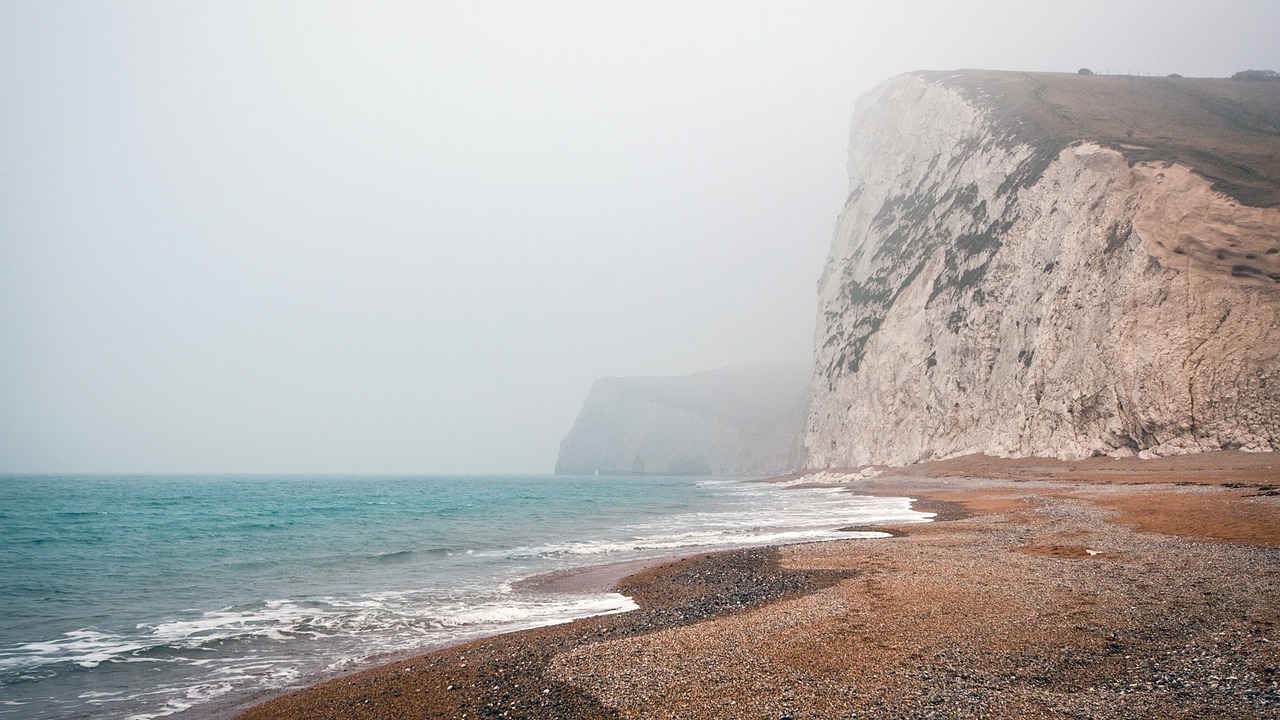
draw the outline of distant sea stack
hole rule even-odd
[[[619,377],[596,380],[571,431],[561,444],[556,474],[764,475],[785,473],[804,465],[801,438],[807,411],[810,369],[800,364],[757,364],[732,367],[676,377]]]
[[[848,165],[851,188],[820,280],[812,400],[804,440],[809,467],[900,464],[977,452],[1006,456],[1168,455],[1224,448],[1280,450],[1280,82],[1122,77],[965,71],[910,74],[891,79],[859,99],[853,120]]]

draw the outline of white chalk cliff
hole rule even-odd
[[[1280,208],[1275,207],[1275,178],[1247,167],[1250,158],[1280,158],[1280,93],[1217,81],[970,73],[914,73],[889,80],[859,100],[853,120],[848,164],[850,189],[820,282],[811,404],[804,439],[808,467],[901,464],[978,452],[1001,456],[1163,455],[1226,448],[1280,450]],[[1218,145],[1201,152],[1196,135],[1215,133],[1214,121],[1225,129]]]

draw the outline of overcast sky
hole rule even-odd
[[[984,2],[457,2],[0,2],[0,472],[548,472],[592,381],[599,376],[681,374],[743,362],[808,359],[816,304],[815,285],[848,184],[843,169],[848,122],[857,95],[890,76],[915,69],[1104,70],[1206,76],[1280,66],[1280,2],[1189,2]]]

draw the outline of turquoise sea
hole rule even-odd
[[[512,583],[522,577],[564,568],[719,548],[850,537],[837,529],[853,524],[922,520],[905,499],[863,497],[831,489],[794,489],[724,478],[244,476],[0,476],[0,719],[206,717],[265,692],[293,687],[394,654],[436,647],[456,640],[635,607],[629,599],[617,594],[559,595],[514,589]]]

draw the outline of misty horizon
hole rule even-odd
[[[0,473],[475,474],[549,473],[591,384],[600,377],[681,375],[746,363],[810,361],[818,279],[848,186],[845,163],[849,119],[858,96],[888,78],[913,70],[966,68],[1224,77],[1243,69],[1280,68],[1280,5],[1240,2],[1085,3],[1046,9],[1006,1],[956,7],[942,2],[781,4],[360,4],[319,7],[264,3],[5,3],[0,11],[0,395]]]

